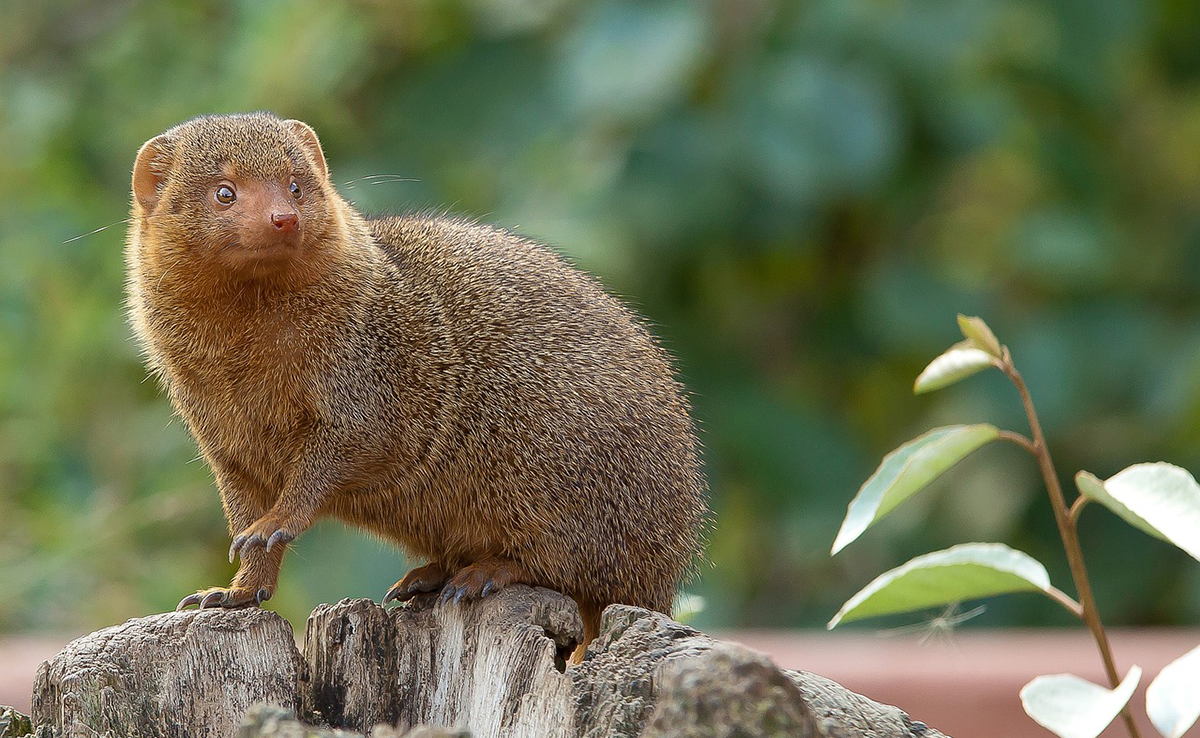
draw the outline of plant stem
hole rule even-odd
[[[1032,441],[1031,441],[1021,434],[1010,431],[1004,430],[999,433],[999,438],[1009,441],[1021,447],[1036,457],[1037,451]]]
[[[1100,652],[1110,684],[1114,689],[1121,683],[1106,632],[1101,621],[1085,566],[1074,521],[1067,507],[1044,435],[1032,403],[1030,395],[1022,377],[1013,364],[1008,348],[1003,347],[1000,368],[1011,380],[1019,393],[1029,422],[1034,450],[1050,499],[1071,572],[1077,590],[1080,616],[1091,632]],[[1133,720],[1132,714],[1127,705],[1121,713],[1131,738],[1140,738],[1140,734]]]
[[[1077,618],[1083,619],[1083,611],[1079,604],[1074,601],[1070,596],[1058,589],[1051,586],[1045,593],[1061,605]]]
[[[1071,506],[1069,512],[1069,517],[1073,528],[1077,528],[1079,517],[1083,508],[1090,502],[1090,498],[1082,495],[1080,495]]]

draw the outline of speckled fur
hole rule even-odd
[[[158,141],[152,167],[163,177],[151,212],[135,199],[127,253],[129,308],[147,358],[213,469],[233,534],[271,513],[291,521],[297,535],[317,518],[335,515],[453,572],[487,558],[517,562],[535,583],[572,595],[593,615],[609,603],[626,603],[669,613],[676,588],[697,556],[706,505],[693,425],[667,356],[626,308],[548,248],[507,232],[455,219],[421,215],[365,219],[337,194],[303,140],[271,114],[196,118],[169,131]],[[206,186],[225,165],[247,176],[278,177],[294,170],[309,194],[302,206],[304,241],[295,263],[276,273],[249,276],[220,266],[216,254],[235,245],[206,212]],[[234,586],[274,588],[281,553],[246,552]]]

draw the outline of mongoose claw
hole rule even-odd
[[[272,597],[272,593],[267,587],[261,587],[256,590],[251,590],[247,588],[232,587],[228,589],[220,588],[213,588],[197,592],[184,597],[176,607],[176,611],[182,610],[193,605],[198,605],[200,609],[217,608],[238,608],[261,604]]]
[[[404,586],[400,583],[396,583],[386,594],[381,603],[384,606],[393,601],[402,602],[409,600],[421,592],[413,588]]]
[[[233,563],[235,559],[247,541],[249,537],[244,535],[238,535],[233,540],[229,549],[228,556],[229,563]]]
[[[393,601],[406,601],[419,594],[439,591],[449,577],[442,566],[436,563],[432,563],[411,570],[387,592],[382,602],[383,606]]]
[[[243,533],[238,535],[233,541],[229,550],[229,560],[231,564],[239,555],[244,557],[246,552],[251,548],[257,546],[261,546],[269,548],[269,541],[260,534],[256,533],[250,534]]]
[[[444,604],[452,601],[457,604],[465,600],[469,601],[476,600],[498,591],[511,584],[520,583],[529,583],[531,578],[524,568],[512,561],[501,559],[487,559],[463,568],[454,575],[442,590],[440,599]]]
[[[281,527],[272,529],[261,520],[233,538],[229,551],[229,560],[231,564],[239,555],[244,557],[247,550],[254,547],[263,547],[269,552],[275,547],[284,545],[294,540],[296,536],[288,529]],[[263,528],[268,528],[266,532],[262,531]]]
[[[223,603],[227,597],[227,592],[219,590],[216,590],[208,592],[199,603],[200,609],[217,606]]]
[[[203,594],[198,592],[199,593],[194,593],[187,596],[180,601],[175,609],[176,611],[180,611],[192,605],[199,605],[202,601]]]
[[[267,539],[266,546],[266,551],[271,551],[274,546],[288,543],[295,539],[295,535],[284,529],[278,529]]]
[[[456,604],[460,602],[466,593],[466,588],[461,585],[448,585],[442,590],[440,599],[442,603],[447,603],[453,600]]]

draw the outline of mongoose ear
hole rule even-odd
[[[138,152],[133,169],[132,188],[134,197],[146,213],[150,212],[161,198],[159,189],[169,168],[171,151],[170,141],[164,133],[144,143]]]
[[[317,134],[308,124],[298,120],[290,119],[283,122],[297,137],[304,148],[311,158],[322,178],[327,177],[327,164]]]

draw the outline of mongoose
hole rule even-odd
[[[689,409],[668,357],[629,310],[547,247],[496,228],[430,215],[365,218],[335,191],[317,134],[303,122],[254,113],[191,119],[146,142],[136,156],[127,258],[130,318],[148,361],[214,472],[233,540],[229,555],[242,561],[230,587],[199,590],[178,604],[228,608],[259,604],[273,596],[285,545],[326,515],[360,526],[429,563],[407,572],[385,596],[384,603],[440,590],[443,601],[482,597],[513,582],[550,587],[576,599],[584,619],[584,645],[597,635],[602,608],[616,602],[670,613],[675,590],[699,553],[707,494]]]

